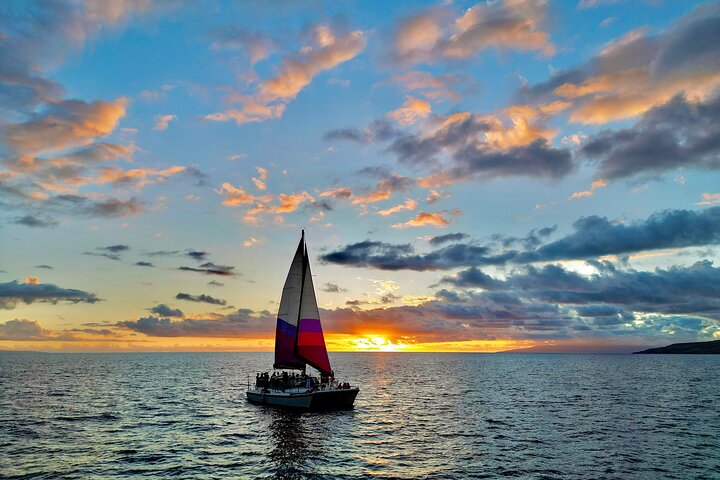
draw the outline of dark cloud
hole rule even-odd
[[[431,123],[437,127],[432,130],[412,133],[394,131],[384,136],[372,135],[370,126],[363,134],[351,129],[329,131],[324,138],[353,140],[365,143],[392,140],[386,150],[394,154],[400,163],[416,167],[426,167],[443,168],[435,174],[442,177],[443,182],[456,182],[470,179],[489,180],[500,177],[523,176],[552,179],[562,178],[574,170],[575,163],[570,150],[554,148],[543,138],[528,139],[523,144],[506,146],[502,148],[483,139],[491,132],[507,136],[508,127],[499,119],[478,114],[464,113],[446,116],[436,115],[431,118]],[[440,163],[445,157],[449,157],[449,166]]]
[[[44,329],[38,321],[33,321],[25,319],[14,319],[0,324],[0,340],[29,341],[74,341],[80,339],[67,332],[55,332]]]
[[[451,233],[449,234],[439,235],[431,238],[429,241],[429,244],[435,246],[445,243],[450,242],[455,242],[469,238],[469,235],[464,233]]]
[[[695,168],[707,170],[720,170],[720,95],[703,102],[691,103],[683,96],[677,96],[666,104],[658,106],[646,112],[636,124],[631,127],[615,131],[605,130],[595,135],[581,148],[581,152],[596,161],[598,166],[597,177],[609,180],[631,177],[636,175],[653,176],[680,168]]]
[[[346,128],[330,130],[322,137],[327,141],[333,141],[337,140],[348,141],[352,141],[364,144],[387,141],[402,134],[386,119],[382,118],[374,121],[366,128],[363,131],[355,128]]]
[[[441,283],[451,284],[462,287],[481,288],[487,290],[496,290],[503,287],[504,283],[493,278],[486,274],[476,267],[472,267],[458,273],[456,276],[445,276],[441,279]]]
[[[49,265],[42,264],[40,265],[36,265],[35,268],[45,269],[52,270],[53,268],[53,267]]]
[[[184,313],[179,309],[174,309],[164,304],[160,304],[156,306],[149,309],[150,312],[158,315],[164,317],[184,317]]]
[[[218,299],[208,295],[204,294],[197,295],[193,295],[186,293],[178,293],[175,298],[179,300],[184,300],[193,302],[213,304],[214,305],[226,305],[226,300]]]
[[[364,305],[388,305],[394,303],[402,297],[396,295],[390,292],[388,292],[376,298],[369,298],[350,300],[346,301],[345,303],[347,306],[356,307]]]
[[[334,293],[347,292],[348,290],[344,288],[339,287],[338,285],[333,283],[328,282],[323,285],[322,290],[323,291],[329,293]]]
[[[29,227],[38,228],[55,227],[60,223],[51,219],[45,219],[31,215],[26,215],[21,217],[17,217],[12,223],[19,225],[23,225]]]
[[[482,147],[478,145],[469,145],[456,152],[454,156],[456,165],[450,169],[449,174],[453,179],[460,180],[468,176],[480,179],[491,179],[500,177],[523,176],[538,178],[557,179],[563,178],[574,170],[575,166],[570,150],[554,148],[545,139],[538,139],[530,144],[499,151]]]
[[[382,270],[413,270],[418,271],[450,269],[460,267],[531,263],[549,261],[577,259],[588,259],[609,255],[620,255],[659,249],[714,245],[720,244],[720,207],[710,207],[700,211],[682,210],[668,210],[655,213],[646,219],[632,223],[613,222],[603,216],[582,217],[573,224],[574,232],[554,241],[535,247],[540,239],[553,233],[554,227],[530,231],[529,235],[521,239],[509,238],[508,243],[521,242],[528,249],[522,250],[499,248],[493,245],[477,245],[469,243],[457,243],[425,253],[417,253],[411,244],[395,244],[368,240],[348,245],[320,256],[320,261],[348,266],[376,268]]]
[[[240,338],[261,334],[263,338],[272,334],[276,320],[274,316],[267,311],[256,312],[246,309],[240,309],[235,312],[228,314],[214,314],[206,318],[187,318],[175,321],[165,317],[151,316],[129,321],[118,322],[117,326],[126,328],[149,336],[164,337],[198,337],[221,338]]]
[[[139,261],[134,263],[135,266],[145,267],[149,267],[151,268],[155,266],[150,262],[144,261]]]
[[[462,244],[455,244],[423,254],[416,253],[414,247],[409,244],[393,244],[377,241],[366,240],[362,242],[347,245],[337,250],[321,255],[320,260],[327,263],[333,263],[348,266],[358,266],[374,268],[385,270],[414,270],[418,271],[447,269],[476,264],[503,264],[510,260],[514,254],[507,254],[493,255],[490,247]]]
[[[218,282],[214,280],[213,280],[209,282],[208,283],[209,286],[218,287],[223,287],[225,284]]]
[[[81,290],[63,288],[52,284],[25,284],[14,281],[6,283],[0,283],[0,308],[5,309],[11,309],[21,302],[28,304],[36,302],[50,303],[55,304],[59,302],[78,303],[94,303],[101,300],[95,294],[86,292]]]
[[[189,250],[186,254],[189,257],[199,261],[203,261],[207,259],[208,252],[202,251]]]
[[[117,245],[112,245],[104,247],[98,247],[98,250],[105,250],[109,252],[116,253],[120,253],[129,250],[130,248],[129,246],[120,244],[115,244]]]
[[[160,250],[162,251],[156,251],[146,252],[145,255],[153,257],[160,256],[175,256],[181,253],[179,250],[170,251],[164,250]]]
[[[45,202],[45,207],[51,210],[55,210],[64,213],[72,214],[76,216],[87,217],[116,218],[136,215],[144,211],[144,203],[135,197],[128,200],[123,200],[112,197],[97,199],[75,194],[64,194],[52,197]]]
[[[179,267],[178,269],[184,271],[189,271],[208,274],[226,276],[232,276],[237,274],[233,272],[235,267],[231,266],[217,265],[211,262],[208,262],[201,265],[197,268],[184,266]]]
[[[83,252],[84,255],[97,256],[105,257],[106,258],[117,261],[121,260],[120,254],[130,249],[130,247],[126,245],[112,245],[104,247],[99,247],[95,249],[101,252]]]
[[[555,241],[543,245],[533,251],[524,252],[518,255],[515,261],[524,262],[590,258],[607,255],[622,254],[667,248],[677,248],[720,244],[720,207],[711,207],[700,211],[682,210],[667,210],[655,213],[644,220],[632,223],[613,222],[605,217],[592,216],[579,218],[573,225],[575,232]]]

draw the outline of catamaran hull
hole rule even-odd
[[[253,390],[247,391],[247,398],[250,403],[279,407],[291,408],[309,410],[343,410],[352,408],[359,389],[357,388],[318,391],[309,393],[284,393],[266,392],[264,393],[259,390]]]

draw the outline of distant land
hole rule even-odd
[[[672,344],[668,346],[648,349],[642,351],[632,352],[636,354],[720,354],[720,340],[715,340],[715,341],[683,343]]]
[[[646,345],[588,345],[586,344],[572,345],[563,344],[565,345],[540,345],[527,348],[506,350],[496,353],[528,354],[533,353],[563,353],[586,354],[628,354],[633,353],[639,349],[646,348]]]

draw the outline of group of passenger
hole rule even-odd
[[[319,388],[324,388],[335,380],[332,376],[322,375],[320,379],[309,376],[303,371],[302,373],[288,373],[286,370],[281,373],[274,372],[271,374],[267,372],[256,374],[256,387],[280,390],[299,388],[305,388],[309,390],[313,390]]]

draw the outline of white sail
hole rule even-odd
[[[305,364],[296,354],[297,332],[301,301],[303,278],[303,267],[305,246],[303,237],[300,241],[287,276],[280,301],[277,323],[275,349],[275,368],[304,368]]]

